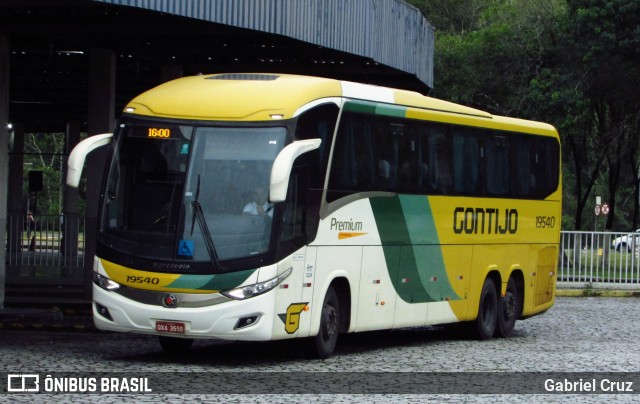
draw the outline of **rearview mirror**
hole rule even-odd
[[[110,143],[113,135],[112,133],[106,133],[92,136],[87,138],[80,142],[74,147],[69,156],[66,182],[68,186],[77,188],[80,180],[81,175],[86,158],[89,153],[99,147],[106,145]]]
[[[317,149],[321,143],[321,139],[307,139],[294,142],[288,145],[279,153],[274,162],[271,173],[269,199],[273,203],[285,201],[286,197],[289,179],[294,161],[299,156],[309,151]]]

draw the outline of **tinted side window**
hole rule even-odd
[[[332,159],[332,164],[329,183],[330,190],[338,193],[332,193],[331,199],[335,200],[345,194],[378,189],[379,171],[383,169],[378,166],[375,134],[376,124],[376,117],[372,115],[344,112],[337,132]]]
[[[452,191],[453,178],[452,169],[453,157],[450,132],[450,127],[446,125],[429,122],[420,122],[418,125],[418,146],[420,151],[419,155],[418,170],[418,192],[422,193],[437,194],[448,194]]]
[[[329,155],[331,147],[332,139],[339,110],[335,104],[325,104],[309,110],[299,116],[296,125],[295,136],[295,140],[299,140],[320,138],[322,141],[318,149],[307,153],[300,157],[301,163],[309,166],[310,178],[310,187],[318,189],[323,188],[326,175]]]
[[[510,163],[513,157],[511,153],[510,146],[511,140],[518,139],[501,135],[494,133],[490,133],[485,139],[484,155],[486,170],[486,193],[490,196],[508,196],[510,193]]]
[[[417,189],[416,159],[418,147],[415,137],[415,125],[412,121],[362,113],[344,112],[336,136],[329,183],[330,193],[328,199],[332,201],[349,193],[379,191],[414,193]]]
[[[535,185],[532,194],[536,196],[543,197],[550,194],[557,188],[559,181],[559,147],[558,142],[554,139],[541,137],[532,142],[534,144],[532,160],[533,165],[532,172],[535,178]]]
[[[480,140],[477,132],[474,128],[454,127],[452,136],[453,150],[454,193],[461,195],[473,195],[478,193],[479,177]]]
[[[526,198],[542,199],[555,191],[559,180],[559,143],[554,138],[473,127],[391,117],[355,112],[344,112],[336,137],[329,183],[328,202],[352,193],[371,191],[381,191],[438,195],[459,195],[485,197]]]

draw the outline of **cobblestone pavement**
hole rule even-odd
[[[164,355],[155,337],[90,331],[48,331],[0,329],[0,362],[7,373],[69,375],[80,378],[92,374],[146,376],[180,384],[176,394],[67,394],[61,395],[0,393],[0,402],[43,402],[47,401],[116,403],[125,402],[346,402],[591,402],[596,403],[614,400],[618,402],[640,402],[640,394],[544,394],[482,394],[478,395],[456,394],[456,383],[484,383],[483,375],[492,383],[514,382],[518,393],[540,392],[542,382],[549,377],[566,378],[569,372],[637,372],[617,374],[634,380],[633,389],[640,392],[640,323],[639,318],[640,298],[581,297],[559,297],[551,310],[543,315],[517,322],[513,337],[480,342],[468,339],[448,329],[433,327],[343,335],[335,356],[326,360],[307,360],[298,342],[236,343],[197,340],[190,352],[182,356]],[[381,384],[398,382],[397,372],[405,372],[407,383],[419,382],[420,372],[457,372],[461,377],[446,374],[443,383],[453,383],[449,394],[367,394],[367,385],[384,390]],[[225,393],[229,393],[235,383],[240,394],[206,394],[221,385],[212,386],[202,394],[188,394],[191,387],[210,379],[213,372],[224,375]],[[261,372],[266,383],[278,383],[272,390],[278,394],[250,394],[253,388],[261,391],[255,377],[261,374],[248,372]],[[356,394],[319,394],[323,392],[344,393],[335,387],[355,376],[356,380],[348,391]],[[201,381],[185,377],[179,372],[200,372]],[[513,380],[514,372],[541,372]],[[3,373],[2,388],[6,388],[7,374]],[[302,394],[306,385],[313,394]],[[602,376],[596,373],[597,383],[601,383]],[[400,393],[416,391],[401,388]],[[572,379],[580,380],[582,373]],[[231,372],[238,377],[229,378]]]

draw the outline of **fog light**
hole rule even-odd
[[[105,318],[111,321],[113,321],[113,319],[110,314],[108,309],[105,307],[97,303],[95,305],[97,313],[99,314]]]
[[[234,329],[240,329],[248,327],[255,324],[257,321],[259,317],[257,316],[248,316],[250,317],[246,317],[239,319]]]

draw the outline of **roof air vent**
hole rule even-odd
[[[279,77],[278,75],[264,74],[257,74],[235,73],[228,74],[223,74],[207,77],[207,79],[218,80],[242,80],[265,81],[270,81],[275,80]]]

